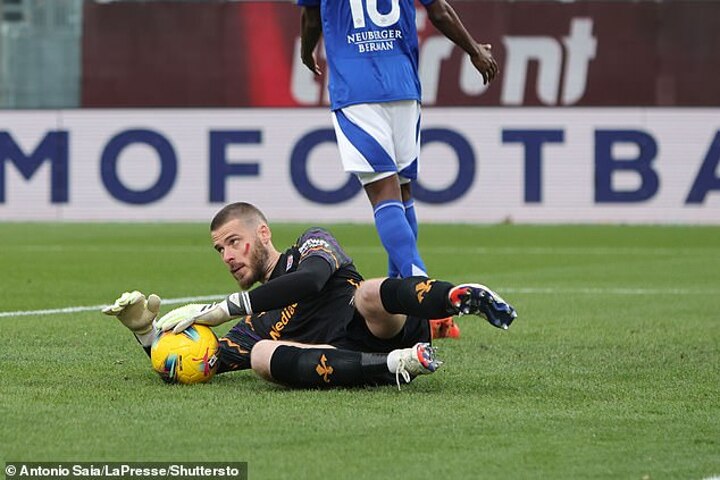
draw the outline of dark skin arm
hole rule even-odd
[[[446,0],[437,0],[426,7],[428,13],[428,17],[434,26],[449,39],[468,53],[474,66],[483,77],[484,85],[492,81],[498,73],[498,67],[496,62],[491,53],[491,44],[481,44],[475,41],[466,29],[455,11]]]
[[[304,65],[308,67],[315,75],[320,75],[321,71],[315,56],[315,50],[322,35],[322,28],[320,11],[320,7],[308,7],[306,6],[302,8],[301,25],[301,59]]]

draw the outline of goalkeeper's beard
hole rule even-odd
[[[252,246],[248,263],[247,268],[249,271],[250,276],[246,278],[236,278],[236,280],[241,289],[246,290],[253,286],[257,282],[263,283],[265,280],[265,276],[267,264],[269,257],[269,253],[258,237],[256,238]]]

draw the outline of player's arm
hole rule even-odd
[[[475,41],[466,29],[455,11],[449,3],[445,0],[435,0],[428,4],[424,1],[428,13],[428,17],[434,26],[449,39],[464,50],[470,57],[473,64],[482,76],[485,84],[493,80],[498,72],[497,64],[491,53],[491,45],[487,44],[481,44]]]
[[[320,292],[334,272],[328,261],[318,256],[310,256],[303,260],[299,265],[296,271],[283,275],[257,287],[251,291],[247,292],[252,311],[247,313],[268,311],[281,308],[295,303]]]
[[[320,75],[321,71],[316,59],[315,52],[317,46],[322,35],[322,29],[320,7],[311,5],[305,5],[302,7],[301,24],[301,60],[314,74]]]
[[[156,327],[161,330],[167,330],[172,329],[177,333],[194,323],[216,326],[235,318],[249,314],[277,309],[293,304],[309,296],[320,292],[334,271],[329,262],[321,256],[309,256],[300,263],[296,271],[281,276],[250,291],[245,291],[232,294],[222,301],[214,304],[206,305],[187,305],[171,311],[156,322]]]

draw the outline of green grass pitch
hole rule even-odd
[[[445,364],[441,370],[406,387],[326,391],[291,391],[262,381],[248,371],[218,376],[205,386],[165,386],[150,369],[147,357],[120,323],[95,311],[11,316],[6,313],[108,304],[123,290],[138,289],[168,298],[231,293],[235,285],[211,246],[206,224],[6,224],[0,224],[0,461],[248,461],[250,479],[314,478],[701,479],[720,475],[720,227],[513,226],[421,225],[420,248],[433,276],[455,282],[472,281],[491,285],[520,311],[510,331],[501,331],[474,317],[461,317],[462,339],[436,341]],[[331,225],[365,277],[382,276],[386,260],[372,225]],[[275,245],[284,250],[306,225],[278,225],[273,228]]]

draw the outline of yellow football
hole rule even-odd
[[[211,379],[217,369],[218,353],[219,344],[216,335],[208,326],[194,324],[178,334],[171,331],[164,332],[157,337],[151,347],[151,360],[153,368],[166,383],[174,383],[191,384],[205,382]]]

